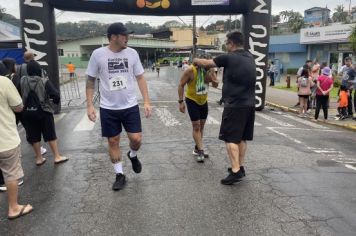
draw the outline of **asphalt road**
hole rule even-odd
[[[219,179],[226,177],[229,164],[224,144],[217,139],[222,109],[215,101],[220,98],[221,90],[211,89],[209,97],[210,104],[209,117],[205,131],[204,142],[210,157],[202,164],[197,163],[191,154],[194,146],[191,134],[191,125],[187,114],[181,114],[178,110],[177,96],[178,70],[170,68],[162,68],[160,77],[151,72],[146,73],[153,107],[153,116],[149,119],[143,118],[143,145],[138,154],[143,164],[143,172],[138,175],[134,173],[128,160],[124,157],[124,171],[128,179],[126,189],[113,193],[111,186],[114,179],[114,172],[108,158],[106,141],[100,137],[100,123],[92,124],[85,120],[86,114],[83,96],[62,109],[62,114],[56,117],[57,132],[61,152],[71,158],[69,162],[60,166],[54,166],[52,154],[46,154],[48,162],[40,167],[35,166],[34,153],[25,141],[22,147],[25,184],[20,188],[21,202],[30,202],[36,210],[29,215],[12,222],[6,219],[6,194],[0,192],[0,235],[191,235],[356,235],[356,136],[354,132],[308,121],[290,114],[268,108],[256,114],[255,139],[249,143],[246,161],[246,178],[235,186],[222,186]],[[121,146],[124,156],[128,148],[127,139],[124,135]],[[81,93],[84,91],[84,82],[80,82]],[[25,136],[24,131],[19,129],[23,141]]]

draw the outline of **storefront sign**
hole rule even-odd
[[[353,26],[355,26],[355,24],[345,24],[343,25],[336,25],[324,27],[320,27],[310,28],[301,29],[301,38],[300,40],[301,44],[311,44],[337,42],[347,42]]]

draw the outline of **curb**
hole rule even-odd
[[[284,111],[290,112],[298,114],[298,111],[295,109],[291,108],[281,105],[266,101],[265,104],[272,107],[278,108]],[[356,125],[348,125],[342,124],[332,123],[328,121],[323,122],[334,126],[335,126],[350,130],[356,132]]]

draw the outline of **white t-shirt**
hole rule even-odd
[[[136,89],[135,84],[137,82],[136,77],[143,74],[144,70],[137,51],[129,47],[119,52],[112,52],[107,46],[94,50],[91,56],[86,73],[87,75],[100,79],[100,83],[99,87],[100,91],[100,107],[112,110],[120,110],[129,108],[137,105]]]
[[[13,149],[17,147],[20,143],[20,138],[17,129],[15,115],[11,107],[15,107],[22,104],[22,100],[17,90],[11,80],[4,76],[0,76],[0,135],[0,152],[8,151]]]

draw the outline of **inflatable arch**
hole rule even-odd
[[[24,49],[33,51],[35,55],[35,59],[47,70],[51,81],[59,90],[59,76],[55,24],[54,8],[62,10],[101,13],[137,15],[173,16],[194,15],[218,15],[243,14],[242,29],[246,39],[245,49],[254,55],[257,68],[256,97],[256,110],[263,110],[265,102],[266,80],[266,74],[268,55],[271,9],[271,0],[20,0],[20,11],[22,26],[22,36]]]

